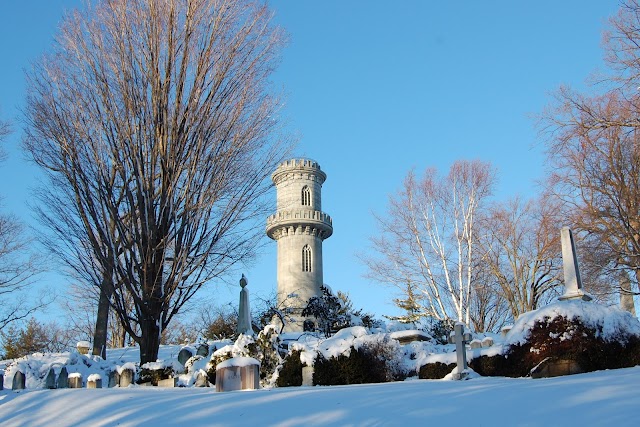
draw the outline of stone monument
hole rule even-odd
[[[466,356],[466,344],[471,341],[471,334],[464,331],[465,327],[463,323],[458,322],[454,326],[453,340],[456,346],[456,353],[457,365],[456,370],[453,374],[453,379],[458,380],[462,380],[468,377],[469,373]]]
[[[239,310],[237,327],[236,332],[239,334],[245,334],[252,335],[253,333],[250,311],[248,290],[246,288],[248,282],[246,278],[243,274],[240,280],[241,292],[240,290]]]
[[[561,236],[563,267],[565,283],[565,290],[563,295],[559,297],[559,300],[565,300],[580,299],[586,301],[592,300],[591,296],[583,291],[577,259],[574,240],[571,230],[567,227],[563,227],[561,230]]]
[[[281,163],[272,175],[272,180],[276,186],[277,196],[277,212],[267,218],[266,234],[277,243],[277,302],[280,310],[287,312],[292,321],[286,322],[283,330],[287,332],[302,332],[303,328],[314,329],[316,319],[307,319],[300,315],[311,297],[320,296],[323,281],[322,242],[333,234],[332,218],[321,210],[321,188],[327,177],[317,162],[307,159],[293,159]]]

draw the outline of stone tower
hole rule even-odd
[[[317,162],[307,159],[294,159],[282,162],[271,176],[276,187],[277,195],[277,212],[267,218],[266,234],[277,242],[277,288],[278,306],[289,313],[293,322],[286,322],[285,331],[290,332],[308,330],[312,327],[311,322],[315,323],[316,319],[306,319],[301,316],[301,312],[311,297],[320,295],[323,281],[322,242],[333,234],[332,218],[321,210],[321,188],[327,176],[320,168]]]

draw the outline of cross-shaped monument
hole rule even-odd
[[[580,299],[586,301],[592,300],[592,297],[583,290],[578,265],[574,241],[572,233],[569,227],[563,227],[561,230],[561,239],[562,251],[563,267],[565,283],[565,290],[563,295],[559,297],[559,300],[563,300]]]
[[[466,379],[469,373],[466,357],[466,344],[473,338],[469,332],[465,332],[465,327],[464,323],[459,322],[454,325],[454,330],[453,337],[450,336],[449,340],[454,342],[456,346],[457,372],[453,373],[453,379],[460,380]]]

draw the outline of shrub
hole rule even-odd
[[[406,373],[401,368],[398,357],[399,352],[388,337],[383,340],[365,343],[358,349],[351,347],[349,355],[342,354],[328,359],[319,353],[314,362],[314,368],[313,385],[337,385],[371,383],[379,383],[402,379],[406,378]]]
[[[300,359],[301,350],[295,350],[288,354],[285,358],[276,381],[276,385],[279,387],[300,386],[302,385],[302,372],[303,364]]]
[[[172,366],[158,366],[154,363],[147,363],[141,367],[139,375],[138,384],[142,384],[150,381],[152,385],[157,386],[159,380],[167,379],[174,377],[175,372]]]
[[[451,364],[447,364],[439,362],[434,362],[421,366],[419,370],[419,379],[442,379],[448,374],[456,367],[455,363]]]

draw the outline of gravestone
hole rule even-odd
[[[250,312],[249,300],[249,296],[248,291],[246,288],[248,282],[246,278],[243,274],[240,280],[241,291],[240,292],[239,310],[237,327],[236,332],[239,334],[253,334]]]
[[[188,360],[192,357],[193,357],[193,353],[190,349],[185,347],[186,348],[182,348],[178,354],[178,361],[184,366]]]
[[[477,349],[482,348],[482,341],[477,339],[473,339],[475,340],[470,341],[469,345],[470,349]]]
[[[1,392],[4,388],[4,374],[1,370],[0,372],[0,390]]]
[[[178,378],[168,378],[166,379],[162,379],[158,380],[157,385],[159,387],[169,387],[173,388],[178,386]]]
[[[77,351],[81,354],[86,355],[89,353],[89,349],[92,345],[87,341],[81,341],[77,342],[76,347]]]
[[[489,337],[485,337],[482,341],[482,346],[483,348],[487,348],[493,346],[494,342],[493,338]]]
[[[83,386],[83,382],[82,375],[79,373],[73,373],[68,376],[68,384],[69,388],[82,388]]]
[[[218,364],[216,368],[216,391],[227,391],[259,389],[259,372],[260,362],[254,358],[246,357],[234,357]]]
[[[67,368],[63,366],[61,369],[59,374],[57,380],[56,388],[60,389],[69,387],[68,386],[68,373]]]
[[[25,374],[20,371],[16,371],[13,378],[12,385],[12,390],[24,390],[26,387],[26,379]]]
[[[457,322],[454,326],[454,339],[456,347],[457,371],[453,375],[453,379],[458,380],[466,379],[468,375],[468,369],[466,357],[466,343],[471,340],[471,334],[464,332],[465,324]]]
[[[45,379],[44,388],[49,389],[55,389],[56,387],[56,378],[55,373],[53,368],[50,368]]]
[[[90,389],[98,388],[102,388],[102,377],[98,374],[91,374],[87,379],[87,388]]]
[[[573,236],[568,226],[561,229],[561,240],[564,278],[565,282],[565,290],[563,295],[558,298],[560,300],[567,300],[580,299],[584,301],[588,301],[593,300],[591,296],[584,292],[582,286]]]
[[[117,370],[113,369],[115,370],[110,371],[108,375],[108,388],[110,388],[114,387],[119,384],[120,379],[120,375]]]
[[[197,346],[196,355],[206,357],[209,355],[209,345],[204,343]]]
[[[506,336],[509,332],[512,329],[513,325],[507,325],[501,328],[501,337],[503,338],[507,337]]]
[[[127,387],[133,383],[134,379],[134,374],[133,370],[129,369],[123,369],[120,374],[119,382],[119,386],[122,387]]]
[[[209,386],[208,382],[208,378],[206,372],[202,370],[199,370],[196,376],[195,387],[207,387]]]
[[[553,357],[547,357],[535,367],[531,370],[530,375],[533,378],[545,378],[583,373],[585,372],[575,360],[565,359],[561,359]]]

